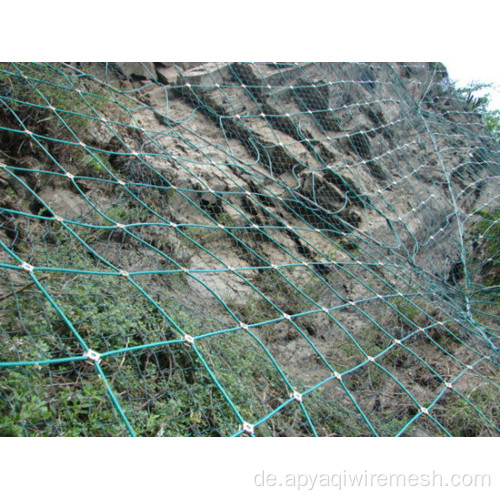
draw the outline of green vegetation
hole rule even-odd
[[[474,214],[484,219],[476,224],[473,230],[473,234],[479,238],[484,240],[486,255],[486,260],[500,258],[500,208],[491,213],[481,209]]]
[[[495,211],[477,210],[471,226],[469,240],[470,247],[468,257],[473,283],[471,298],[474,314],[479,322],[492,332],[492,338],[495,339],[498,329],[496,318],[500,311],[500,208]]]
[[[483,117],[487,128],[490,132],[493,138],[498,142],[500,142],[500,110],[495,110],[491,109],[490,102],[491,102],[489,94],[484,95],[477,97],[478,92],[482,93],[486,90],[492,88],[491,84],[477,83],[473,83],[468,86],[463,88],[458,88],[457,91],[461,99],[465,101],[467,108],[481,114]]]
[[[500,410],[500,404],[498,400],[498,388],[491,384],[481,381],[477,381],[474,388],[461,394],[450,392],[441,400],[438,403],[433,411],[438,419],[449,431],[453,436],[460,437],[485,436],[496,435],[492,432],[494,428],[500,426],[498,418]],[[485,425],[485,419],[492,424],[489,430]]]
[[[37,141],[60,164],[71,164],[74,175],[94,175],[105,170],[112,170],[108,158],[102,153],[80,145],[82,138],[87,138],[87,142],[92,142],[89,130],[102,125],[101,121],[103,117],[116,123],[129,120],[119,104],[122,97],[111,92],[90,78],[74,75],[64,64],[19,63],[0,63],[0,119],[2,127],[13,130],[28,130],[37,136]],[[41,152],[29,137],[22,133],[2,131],[0,149],[23,159],[31,155],[39,156]],[[79,78],[79,92],[74,89],[75,78]],[[44,154],[40,158],[46,159]]]
[[[109,376],[108,380],[135,432],[141,435],[226,435],[236,432],[239,424],[234,412],[199,358],[189,345],[165,343],[182,337],[167,318],[125,278],[74,275],[70,277],[54,273],[44,276],[42,283],[79,334],[92,349],[101,353],[159,343],[157,347],[121,352],[101,360],[101,367]],[[0,369],[0,435],[66,435],[124,435],[126,431],[108,397],[105,386],[90,362],[75,361],[68,364]],[[196,342],[203,359],[245,419],[252,422],[270,411],[268,400],[286,396],[287,390],[276,369],[247,333],[239,331],[209,338]],[[79,356],[83,355],[83,348],[63,320],[34,285],[24,287],[3,299],[0,315],[4,329],[0,341],[3,362],[30,361]],[[195,337],[200,333],[221,328],[220,320],[195,313],[174,298],[190,292],[185,279],[177,276],[163,278],[157,299],[163,311],[188,335]],[[39,248],[48,265],[64,264],[81,269],[92,268],[93,260],[78,250],[73,239],[64,238],[64,232],[55,230],[48,238],[54,246]],[[259,435],[271,435],[286,427],[283,416],[259,427]]]

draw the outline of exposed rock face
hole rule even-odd
[[[103,352],[161,341],[170,349],[172,339],[188,335],[206,349],[197,353],[223,387],[236,408],[246,399],[258,409],[244,419],[254,421],[278,407],[289,396],[290,386],[311,395],[310,404],[304,395],[305,412],[268,426],[262,434],[286,434],[288,425],[298,434],[455,434],[441,391],[449,381],[461,396],[477,377],[492,382],[495,336],[491,310],[483,315],[473,303],[491,269],[475,260],[486,248],[473,238],[478,211],[493,213],[498,209],[498,148],[478,117],[443,82],[443,74],[430,64],[269,63],[164,63],[95,64],[85,70],[66,67],[68,74],[86,73],[78,94],[74,87],[64,100],[50,93],[54,87],[40,85],[41,104],[18,106],[9,98],[9,87],[2,87],[0,154],[0,186],[6,191],[2,241],[4,270],[2,285],[16,281],[20,262],[31,262],[36,268],[90,271],[99,282],[126,276],[131,308],[136,296],[162,319],[161,336],[151,340],[133,319],[127,327],[138,332],[126,333],[117,319],[112,334],[99,323],[70,308],[66,322],[72,334],[91,343],[98,337]],[[235,434],[240,420],[210,431],[202,430],[220,422],[197,396],[191,396],[200,413],[186,429],[162,422],[161,433]],[[237,367],[247,352],[253,366],[279,366],[279,382],[270,382]],[[163,379],[185,372],[177,351],[166,362],[151,354]],[[50,351],[30,351],[31,360],[80,353],[79,344]],[[485,434],[497,432],[487,409],[479,427],[461,433]],[[47,279],[47,295],[64,304],[65,285]],[[210,342],[237,336],[249,339],[234,352]],[[425,404],[435,406],[434,420],[418,413]],[[182,377],[179,387],[188,393],[197,384]],[[63,241],[52,227],[54,217],[63,224]],[[145,374],[149,356],[137,360],[141,377]],[[255,387],[250,397],[238,384]],[[164,399],[171,400],[176,389],[168,388]],[[6,332],[30,328],[11,324]],[[55,335],[54,319],[46,327]],[[157,397],[140,393],[143,401]],[[464,376],[464,366],[475,367]],[[61,241],[72,250],[64,253]],[[24,127],[33,133],[27,140]],[[350,429],[340,423],[347,418]]]
[[[152,80],[156,80],[156,72],[155,67],[153,63],[127,62],[123,62],[121,63],[115,63],[115,68],[124,76],[129,79]]]

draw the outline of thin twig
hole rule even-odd
[[[125,361],[127,353],[125,352],[118,366],[118,368],[111,380],[110,386],[111,385],[113,385],[116,378]],[[128,348],[130,339],[131,338],[127,337],[125,349]]]

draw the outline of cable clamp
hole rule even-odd
[[[245,433],[249,434],[253,434],[254,432],[254,425],[251,424],[247,422],[243,422],[241,426],[241,428]]]
[[[185,334],[184,337],[184,341],[189,344],[194,344],[194,338],[191,336],[187,334]]]
[[[32,273],[34,269],[34,268],[31,264],[24,262],[21,264],[21,268],[22,268],[26,271],[30,273]]]
[[[295,400],[299,402],[302,402],[302,394],[296,391],[294,391],[291,395],[291,397]]]
[[[100,363],[101,354],[96,351],[89,349],[85,354],[86,357],[90,360],[96,363]]]

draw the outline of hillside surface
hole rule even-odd
[[[453,88],[441,63],[108,63],[20,64],[0,63],[0,435],[278,436],[483,436],[499,434],[498,349],[500,219],[498,147],[477,110]]]

